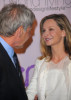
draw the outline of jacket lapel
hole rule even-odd
[[[38,85],[38,94],[40,95],[39,98],[40,96],[39,100],[45,100],[45,91],[46,93],[45,89],[46,91],[46,86],[47,74],[47,68],[48,62],[46,62],[45,59],[41,66],[39,72]]]
[[[6,51],[1,44],[0,42],[0,49],[1,61],[3,62],[0,62],[4,64],[3,65],[4,69],[6,67],[10,70],[14,71],[14,74],[15,72],[17,76],[19,76],[15,67],[9,56]]]

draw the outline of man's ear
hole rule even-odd
[[[19,37],[23,34],[24,31],[23,26],[20,26],[16,31],[16,36]]]
[[[26,32],[30,32],[31,31],[31,27],[29,26],[26,30]]]

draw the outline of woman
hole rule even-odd
[[[37,94],[38,100],[71,100],[71,68],[71,26],[69,21],[65,15],[63,14],[53,14],[48,16],[47,16],[42,19],[40,25],[41,41],[40,39],[41,45],[42,58],[41,56],[36,62],[34,74],[29,86],[28,87],[26,93],[27,91],[28,99],[30,100],[34,100],[34,99]]]

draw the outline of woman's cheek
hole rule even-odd
[[[49,33],[53,36],[55,36],[55,32],[53,32]]]

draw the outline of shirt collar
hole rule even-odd
[[[14,52],[13,48],[8,44],[7,45],[7,41],[6,43],[0,36],[0,42],[4,48],[7,52],[11,59],[12,55],[13,57]]]

